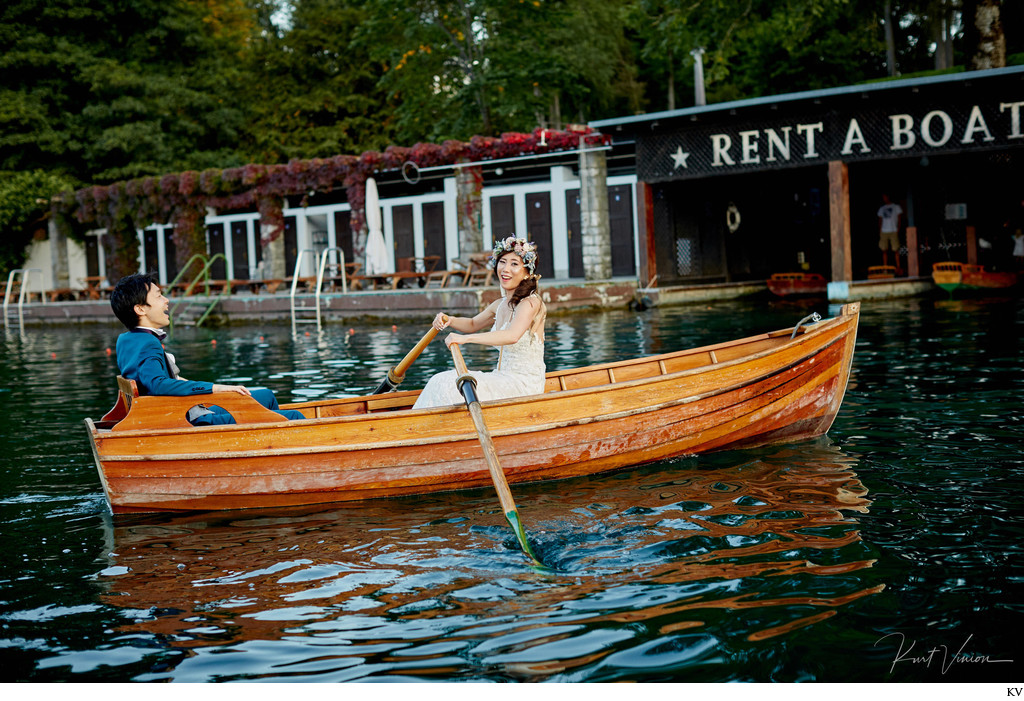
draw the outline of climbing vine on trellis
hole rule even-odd
[[[138,255],[137,239],[132,227],[140,229],[154,223],[175,223],[175,242],[180,264],[196,252],[205,252],[204,218],[208,207],[217,210],[258,209],[269,236],[264,245],[282,235],[284,228],[282,208],[285,197],[301,197],[304,202],[312,192],[327,193],[343,186],[351,211],[351,227],[354,232],[365,229],[365,181],[378,173],[397,170],[409,161],[420,168],[449,165],[462,161],[474,162],[575,149],[581,145],[609,145],[611,138],[588,129],[564,132],[537,129],[532,133],[507,133],[497,137],[475,136],[468,142],[418,143],[411,147],[390,146],[382,152],[368,151],[358,156],[339,155],[328,158],[296,159],[284,164],[251,164],[241,167],[184,172],[157,177],[149,176],[103,186],[93,186],[55,196],[52,207],[57,222],[71,230],[73,221],[81,228],[105,228],[113,239],[108,244],[108,254],[125,260],[113,264],[117,269],[133,267]]]

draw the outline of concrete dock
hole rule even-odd
[[[659,307],[756,297],[772,298],[763,280],[742,282],[638,288],[633,279],[614,279],[600,282],[581,282],[541,283],[541,293],[551,314],[619,309]],[[372,319],[427,318],[441,310],[460,315],[475,314],[499,296],[498,287],[462,287],[456,288],[377,290],[322,294],[319,301],[322,321],[326,323]],[[268,320],[291,322],[291,299],[288,293],[260,294],[238,292],[221,297],[208,323],[225,324]],[[116,323],[107,299],[91,301],[26,302],[21,309],[21,318],[25,324]],[[841,302],[921,295],[936,289],[929,278],[895,278],[829,284],[828,302]],[[172,318],[189,310],[208,307],[215,298],[197,295],[171,298]],[[315,319],[316,299],[315,294],[296,294],[296,318]],[[18,301],[8,303],[7,324],[19,325]]]

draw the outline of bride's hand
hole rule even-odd
[[[456,333],[451,333],[445,337],[445,341],[446,347],[450,348],[452,344],[461,345],[466,343],[466,338],[464,335]]]
[[[443,312],[439,312],[434,319],[432,324],[435,329],[439,331],[443,330],[449,326],[450,322],[450,318]]]

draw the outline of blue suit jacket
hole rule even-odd
[[[149,331],[139,328],[122,334],[117,338],[116,349],[117,363],[122,376],[136,381],[140,395],[169,396],[188,396],[200,394],[208,394],[212,392],[212,383],[197,381],[183,381],[172,377],[162,345],[159,339]]]

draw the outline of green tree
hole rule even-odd
[[[638,106],[640,91],[622,31],[621,2],[594,3],[578,0],[379,0],[367,4],[368,15],[357,34],[357,42],[386,68],[380,84],[387,91],[396,139],[407,143],[421,140],[466,139],[475,134],[491,135],[510,130],[528,130],[543,121],[556,126],[563,118],[584,120],[604,115],[617,101]]]
[[[259,29],[252,39],[246,62],[247,81],[239,89],[252,114],[243,142],[243,151],[254,160],[266,163],[281,162],[294,158],[322,157],[384,148],[389,142],[388,114],[384,110],[385,94],[375,86],[383,73],[382,67],[371,60],[366,48],[352,43],[352,37],[366,17],[365,0],[284,0],[254,3]]]
[[[0,169],[43,169],[61,172],[83,182],[107,182],[141,175],[217,165],[224,167],[239,160],[234,148],[245,113],[236,106],[231,95],[239,77],[238,55],[250,33],[251,14],[241,0],[135,0],[129,3],[112,3],[101,0],[9,0],[0,12]]]
[[[50,210],[51,198],[61,192],[70,189],[71,183],[67,179],[38,170],[17,172],[0,172],[0,275],[5,281],[9,270],[22,267],[26,257],[26,249],[36,231],[47,227],[45,219]]]
[[[881,3],[874,0],[742,0],[634,0],[627,15],[640,47],[641,75],[648,82],[655,109],[672,108],[677,84],[682,90],[679,101],[691,105],[693,50],[704,49],[705,82],[708,101],[720,101],[847,84],[885,75],[885,50]]]

